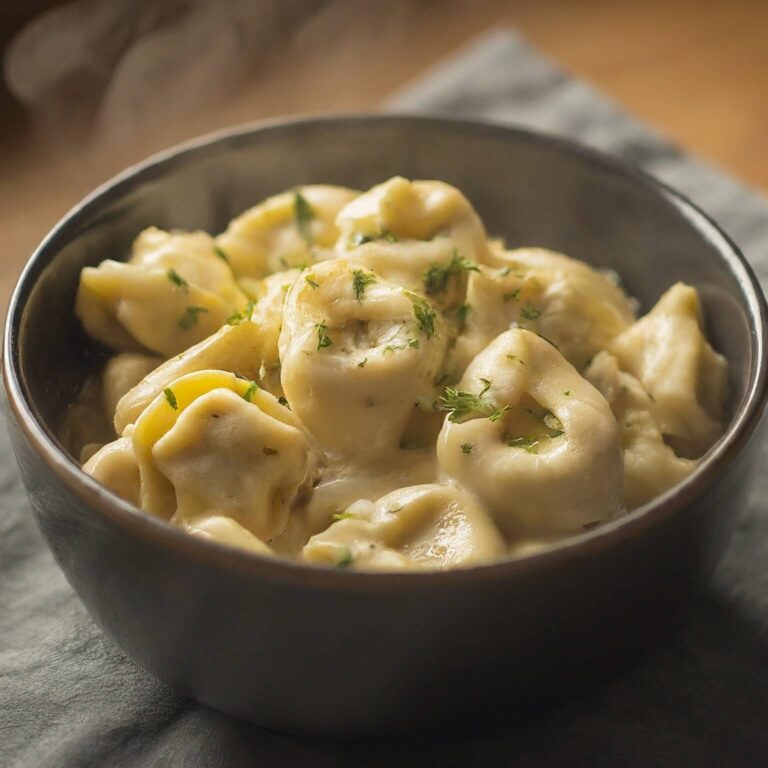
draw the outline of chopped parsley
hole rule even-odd
[[[446,386],[443,396],[439,400],[439,405],[442,410],[449,412],[448,420],[457,424],[476,416],[485,417],[494,422],[499,420],[508,409],[508,405],[498,409],[489,401],[482,396]]]
[[[279,398],[278,396],[278,401],[282,406],[289,407],[289,405],[288,401],[284,396],[280,396]]]
[[[273,456],[278,454],[278,450],[274,448],[265,446],[262,449],[263,453],[268,456]]]
[[[300,234],[307,244],[311,245],[313,240],[309,225],[311,221],[315,216],[315,212],[313,208],[303,195],[298,190],[294,194],[294,201],[293,205],[295,221]]]
[[[359,368],[364,368],[367,363],[368,358],[366,356],[362,361],[357,364],[358,369]]]
[[[505,304],[512,300],[517,300],[520,295],[521,289],[516,289],[505,293],[501,296]]]
[[[531,321],[535,320],[540,316],[542,312],[531,304],[531,303],[528,299],[523,306],[521,310],[521,317],[527,320]]]
[[[506,266],[508,267],[504,267],[500,272],[500,276],[504,277],[508,276],[511,273],[512,269],[510,266]]]
[[[420,345],[420,341],[416,338],[412,338],[407,341],[407,346],[410,347],[418,349]]]
[[[354,562],[354,558],[351,549],[347,546],[343,546],[340,551],[339,556],[336,562],[337,567],[341,568],[345,568],[349,566]]]
[[[483,383],[483,387],[479,394],[481,396],[485,394],[490,388],[492,384],[492,382],[486,378],[480,377],[480,381]]]
[[[380,238],[390,243],[398,242],[398,238],[391,232],[386,228],[381,231]]]
[[[571,394],[570,390],[567,390],[563,392],[563,395],[570,398]]]
[[[171,388],[167,387],[162,391],[168,404],[172,409],[177,410],[178,406],[177,400],[175,395]]]
[[[435,335],[435,327],[436,313],[425,299],[410,291],[407,293],[413,305],[414,315],[421,331],[428,339]]]
[[[171,268],[167,270],[167,276],[170,281],[175,285],[184,291],[188,291],[188,282],[182,277],[179,274],[175,269]]]
[[[349,512],[344,512],[340,513],[334,513],[331,518],[335,521],[350,519],[359,519],[359,516],[353,513]]]
[[[254,394],[259,389],[259,385],[255,382],[251,381],[249,386],[245,392],[242,396],[247,402],[251,402]]]
[[[188,306],[182,316],[178,321],[178,326],[184,330],[189,330],[197,324],[199,314],[206,313],[209,311],[207,308],[198,306]]]
[[[226,252],[222,248],[217,245],[213,245],[213,251],[216,256],[225,262],[229,263],[229,258]]]
[[[225,322],[226,324],[231,326],[238,325],[242,322],[244,318],[242,312],[236,311],[231,315],[229,316]]]
[[[524,365],[526,361],[524,361],[514,354],[510,353],[506,355],[507,359],[508,359],[513,362],[517,362],[522,365]]]
[[[464,454],[469,454],[472,452],[473,448],[473,444],[469,443],[464,443],[462,444],[461,445],[461,449]]]
[[[459,253],[458,249],[454,248],[451,259],[447,265],[434,264],[428,267],[423,277],[425,293],[430,296],[437,295],[446,291],[449,285],[451,278],[458,276],[467,271],[479,271],[479,267],[473,262],[464,257]]]
[[[254,299],[250,299],[247,303],[245,308],[243,314],[244,319],[250,320],[254,308],[257,302],[258,301]]]
[[[371,273],[367,273],[360,269],[355,269],[352,273],[352,277],[353,289],[358,302],[361,302],[364,296],[365,291],[368,286],[376,282],[376,277]]]
[[[327,332],[327,327],[326,322],[322,321],[316,324],[316,326],[318,337],[318,343],[317,347],[318,351],[324,348],[331,346],[333,342]]]
[[[306,283],[310,285],[313,289],[317,289],[320,285],[314,280],[312,276],[308,275],[305,278]]]

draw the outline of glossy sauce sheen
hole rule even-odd
[[[331,186],[308,186],[272,197],[237,217],[221,235],[146,230],[138,235],[127,263],[107,260],[82,272],[75,311],[89,334],[115,351],[99,382],[90,382],[66,419],[63,437],[85,462],[83,469],[119,495],[195,534],[260,553],[341,567],[373,570],[466,567],[539,548],[602,523],[652,499],[684,478],[722,432],[727,366],[702,335],[700,306],[695,289],[676,283],[642,319],[615,277],[561,254],[535,248],[510,250],[488,237],[476,212],[458,189],[437,181],[410,181],[396,177],[363,193]]]

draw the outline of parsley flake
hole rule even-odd
[[[312,276],[308,275],[305,278],[306,283],[310,285],[313,289],[317,289],[320,285],[314,280]]]
[[[290,407],[289,406],[288,400],[283,396],[279,396],[278,399],[279,404],[286,407]]]
[[[239,311],[235,311],[232,315],[229,316],[225,322],[226,324],[231,326],[238,325],[243,321],[244,317]]]
[[[318,336],[318,342],[317,349],[318,351],[324,348],[331,346],[333,342],[327,332],[327,326],[325,322],[321,321],[315,325]]]
[[[532,321],[537,319],[541,314],[541,310],[533,306],[528,299],[521,310],[521,316],[526,320]]]
[[[296,191],[294,194],[294,201],[293,205],[295,221],[300,234],[307,244],[311,245],[313,240],[309,225],[311,221],[315,216],[315,212],[312,206],[300,192]]]
[[[368,359],[366,356],[361,362],[357,363],[357,367],[360,368],[364,368],[367,363]]]
[[[421,331],[428,339],[435,335],[435,327],[436,313],[425,299],[412,292],[408,291],[407,293],[413,305],[414,315]]]
[[[464,454],[469,454],[471,453],[473,448],[473,444],[469,443],[464,443],[462,444],[461,445],[461,449]]]
[[[361,232],[356,232],[350,239],[350,244],[354,247],[356,247],[372,241],[376,239],[375,237],[365,234]]]
[[[168,404],[172,409],[177,410],[178,406],[177,400],[175,395],[171,388],[167,387],[162,391]]]
[[[476,416],[485,417],[494,422],[499,420],[508,409],[508,405],[498,409],[488,400],[479,395],[446,386],[443,396],[439,397],[439,406],[441,410],[449,412],[448,420],[457,424]]]
[[[214,255],[216,256],[225,262],[229,263],[229,258],[226,252],[222,248],[217,245],[214,245],[213,248]]]
[[[265,455],[269,456],[273,456],[278,454],[278,450],[274,448],[270,447],[264,446],[262,450]]]
[[[171,268],[167,270],[167,276],[169,280],[182,290],[187,291],[188,289],[188,282],[182,277],[179,274],[175,269]]]
[[[247,402],[251,402],[254,394],[259,389],[259,385],[255,382],[251,381],[248,388],[242,396]]]
[[[345,568],[349,566],[354,562],[354,558],[351,550],[347,545],[341,548],[339,556],[336,562],[337,567],[341,568]]]
[[[486,378],[480,377],[480,381],[483,383],[483,387],[479,394],[481,396],[485,394],[490,388],[492,384],[490,380]]]
[[[571,394],[570,390],[567,390],[563,392],[563,395],[570,398]]]
[[[352,273],[352,277],[353,289],[358,302],[362,302],[366,288],[371,284],[376,282],[376,277],[371,273],[367,273],[360,269],[355,269]]]
[[[423,279],[426,294],[430,296],[437,295],[446,291],[450,282],[451,278],[459,276],[464,272],[473,271],[479,272],[479,268],[476,264],[460,254],[458,249],[454,248],[452,254],[451,260],[445,265],[436,264],[430,265],[424,274]]]
[[[207,308],[198,306],[188,306],[185,311],[184,315],[178,320],[178,326],[184,330],[189,330],[197,324],[199,314],[206,313],[209,311]]]
[[[457,312],[457,318],[458,322],[459,330],[463,330],[466,325],[467,318],[472,309],[471,305],[467,303],[463,303],[458,307]]]
[[[519,288],[514,290],[510,291],[503,294],[502,297],[504,303],[507,303],[512,300],[516,300],[519,298],[521,290]]]
[[[344,512],[340,513],[334,513],[331,518],[335,521],[350,519],[359,519],[359,515],[349,512]]]

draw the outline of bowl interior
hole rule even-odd
[[[46,430],[54,436],[62,414],[102,355],[83,333],[72,311],[79,270],[107,258],[123,259],[133,238],[146,226],[221,231],[230,218],[269,195],[303,183],[335,183],[363,189],[397,174],[412,178],[437,178],[458,186],[475,205],[491,235],[504,237],[509,246],[543,246],[618,272],[628,290],[646,310],[676,280],[694,284],[702,297],[709,339],[730,361],[732,414],[746,398],[755,377],[753,343],[755,305],[749,275],[719,231],[698,211],[641,175],[591,152],[576,149],[564,142],[505,128],[425,118],[370,117],[313,120],[246,130],[161,156],[100,189],[52,232],[25,273],[12,308],[11,326],[19,334],[11,346],[25,391]]]

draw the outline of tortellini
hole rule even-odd
[[[616,418],[619,429],[624,458],[624,472],[623,503],[629,511],[658,496],[685,478],[696,467],[696,461],[679,456],[665,443],[659,427],[652,414],[653,402],[639,381],[633,376],[620,370],[617,359],[608,352],[600,352],[586,371],[586,377],[604,396],[610,404]]]
[[[217,247],[225,254],[236,274],[242,278],[263,278],[273,273],[310,263],[315,260],[314,250],[332,248],[336,242],[338,234],[335,221],[339,211],[359,193],[342,187],[321,185],[303,187],[271,197],[243,213],[232,221],[225,232],[216,238]]]
[[[515,328],[500,335],[473,360],[456,389],[447,390],[447,402],[452,410],[437,441],[437,453],[440,464],[447,474],[477,495],[507,537],[555,537],[574,532],[611,518],[620,507],[623,469],[617,424],[604,397],[576,371],[550,343],[530,331]]]
[[[141,506],[141,486],[139,466],[134,452],[131,438],[129,434],[104,446],[86,461],[83,466],[84,471],[118,496],[138,506]]]
[[[279,345],[282,365],[281,381],[288,402],[318,450],[330,461],[344,460],[353,463],[384,458],[397,450],[415,403],[421,398],[434,399],[434,381],[442,362],[446,340],[439,315],[424,297],[340,258],[309,269],[287,294]]]
[[[200,371],[175,380],[139,417],[132,432],[132,444],[140,467],[142,507],[152,514],[182,522],[213,511],[235,520],[267,543],[285,528],[290,507],[300,488],[309,479],[310,465],[306,440],[290,411],[257,385],[220,371]]]
[[[340,232],[338,247],[342,257],[359,263],[385,278],[414,290],[424,292],[443,308],[455,308],[463,301],[467,273],[476,268],[475,263],[486,260],[488,249],[483,224],[466,198],[454,187],[439,181],[409,181],[400,177],[395,177],[355,199],[340,212],[337,221]]]
[[[722,432],[723,412],[727,386],[727,369],[725,359],[714,351],[703,335],[700,322],[701,312],[697,293],[692,287],[679,283],[669,289],[650,312],[609,344],[607,348],[615,355],[621,367],[639,379],[652,399],[651,410],[662,432],[677,452],[690,458],[701,456]]]
[[[373,502],[358,501],[336,517],[336,521],[323,532],[312,537],[302,551],[302,560],[363,569],[430,569],[471,565],[485,562],[501,557],[505,550],[503,539],[483,509],[469,493],[451,485],[422,485],[399,489]]]
[[[177,354],[213,333],[239,308],[247,304],[247,297],[238,286],[227,263],[217,256],[212,238],[204,233],[174,234],[151,228],[140,235],[134,244],[132,256],[128,264],[106,259],[97,268],[89,267],[82,270],[76,302],[76,311],[88,333],[111,348],[120,351],[151,351],[166,357]]]
[[[726,362],[705,340],[697,291],[680,283],[669,289],[647,316],[637,319],[637,306],[612,273],[542,248],[512,248],[488,238],[482,221],[462,192],[445,182],[394,177],[362,193],[342,187],[309,184],[269,198],[238,216],[215,239],[203,232],[167,232],[151,227],[138,234],[126,263],[109,259],[82,272],[75,309],[87,333],[117,353],[90,378],[62,421],[61,439],[83,463],[84,470],[121,498],[197,537],[260,556],[361,571],[469,568],[508,556],[522,558],[632,512],[684,480],[723,431],[727,390]]]

